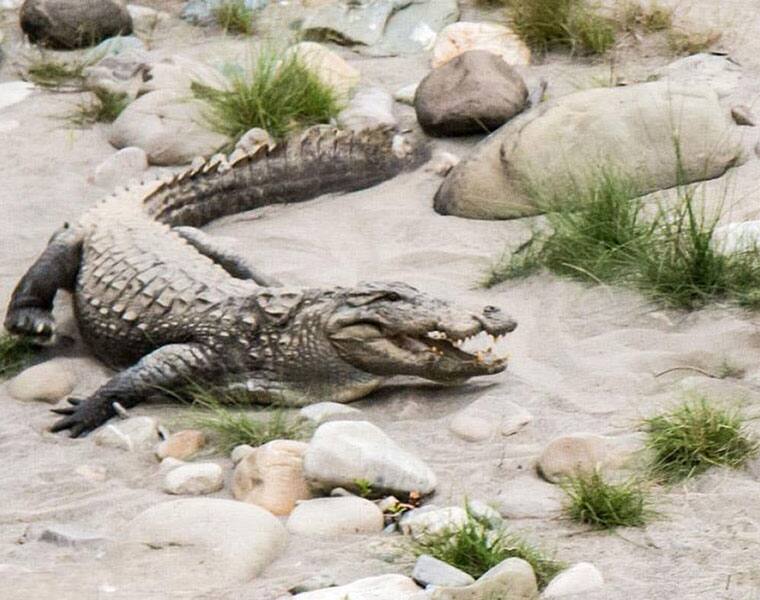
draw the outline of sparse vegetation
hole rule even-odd
[[[478,518],[468,510],[467,519],[463,525],[432,534],[422,535],[415,543],[415,551],[418,555],[429,554],[468,573],[476,579],[504,560],[515,557],[525,560],[533,567],[540,587],[544,587],[565,565],[551,558],[518,535],[507,531],[503,526],[494,526],[484,519]]]
[[[743,418],[736,412],[713,404],[704,397],[686,402],[667,413],[650,418],[645,421],[648,437],[647,445],[653,454],[652,472],[655,476],[669,483],[674,483],[702,473],[713,466],[739,467],[758,452],[758,441],[745,430]]]
[[[563,484],[563,488],[568,496],[569,501],[566,507],[567,514],[572,520],[602,529],[610,529],[622,527],[644,526],[654,514],[650,507],[650,501],[648,493],[641,482],[631,479],[618,483],[606,482],[599,470],[589,474],[580,474],[566,480]]]
[[[28,366],[38,350],[39,349],[23,338],[4,333],[0,333],[0,380],[8,378],[13,376]]]
[[[618,22],[621,28],[625,31],[631,31],[642,30],[647,33],[652,33],[662,31],[667,31],[672,28],[673,20],[672,9],[661,6],[658,2],[653,2],[646,6],[634,1],[621,3],[619,9]]]
[[[668,44],[670,49],[674,54],[683,55],[691,55],[706,51],[713,45],[719,41],[721,37],[721,33],[713,30],[701,31],[691,31],[680,29],[673,29],[668,32]]]
[[[82,101],[68,117],[68,120],[73,124],[79,126],[89,125],[97,122],[110,123],[114,121],[126,107],[129,103],[129,99],[126,94],[113,93],[103,89],[97,89],[92,91],[89,99]]]
[[[255,127],[263,128],[274,137],[282,137],[296,129],[327,122],[337,115],[341,107],[337,93],[314,74],[296,54],[282,54],[264,49],[258,56],[250,72],[243,75],[231,75],[228,89],[220,90],[198,83],[193,83],[193,91],[196,97],[204,101],[208,108],[206,116],[209,125],[215,130],[237,140],[247,131]]]
[[[26,69],[26,77],[34,83],[42,87],[51,88],[58,88],[68,84],[77,87],[83,86],[83,70],[87,66],[85,63],[76,61],[63,61],[52,58],[43,53],[39,58],[31,62]]]
[[[353,482],[356,487],[359,495],[363,498],[370,498],[374,493],[373,486],[371,482],[365,479],[357,479]]]
[[[249,35],[253,32],[253,10],[247,6],[244,0],[222,0],[213,10],[213,16],[226,33],[231,33]]]

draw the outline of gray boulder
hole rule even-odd
[[[452,169],[435,196],[434,205],[436,212],[470,218],[491,219],[514,218],[538,214],[543,211],[531,199],[527,186],[539,182],[556,196],[607,166],[632,179],[636,192],[641,195],[677,185],[718,177],[743,158],[739,130],[719,103],[716,92],[707,87],[688,87],[669,82],[652,82],[623,87],[593,89],[571,94],[542,104],[512,120],[477,146],[470,156]]]
[[[528,90],[520,75],[497,55],[484,50],[472,50],[464,53],[430,72],[419,85],[416,92],[414,103],[419,123],[426,133],[436,136],[451,136],[490,132],[498,128],[525,108],[528,95]]]
[[[119,35],[129,35],[133,29],[131,16],[125,7],[115,0],[26,0],[20,9],[20,26],[31,42],[53,48],[62,49],[71,49],[92,46],[107,38]]]

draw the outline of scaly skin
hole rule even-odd
[[[195,227],[225,215],[275,202],[300,201],[323,193],[364,188],[420,163],[424,155],[387,131],[377,131],[354,137],[330,130],[316,129],[283,147],[217,158],[163,182],[153,182],[122,191],[88,211],[77,224],[61,229],[15,289],[4,324],[9,331],[49,345],[56,339],[51,309],[58,288],[73,291],[76,316],[83,339],[103,362],[122,370],[86,400],[70,399],[70,407],[55,410],[64,416],[51,431],[69,430],[72,436],[84,435],[116,414],[116,402],[127,409],[145,398],[195,382],[244,386],[256,401],[301,405],[326,399],[349,401],[367,394],[392,375],[412,375],[447,383],[504,370],[504,361],[469,354],[455,347],[459,341],[483,331],[496,337],[513,330],[516,324],[491,306],[475,314],[430,297],[404,284],[362,284],[352,289],[284,289]]]

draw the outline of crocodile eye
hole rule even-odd
[[[400,295],[396,292],[389,292],[389,293],[385,295],[385,299],[391,301],[399,301],[402,299]]]

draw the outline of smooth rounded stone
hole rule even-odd
[[[416,562],[411,577],[420,585],[424,587],[431,585],[447,587],[456,587],[465,586],[473,584],[475,580],[472,576],[449,564],[433,557],[429,555],[420,555]]]
[[[422,460],[400,447],[379,428],[366,421],[336,421],[323,424],[315,432],[304,457],[304,470],[306,477],[315,487],[327,490],[341,486],[351,490],[357,490],[356,480],[366,480],[376,492],[400,495],[415,491],[423,495],[429,494],[435,489],[437,482],[435,474]]]
[[[594,591],[604,586],[604,581],[603,577],[599,571],[593,564],[586,562],[582,562],[573,565],[557,575],[549,582],[542,595],[543,598],[557,598]]]
[[[276,517],[262,508],[232,500],[208,498],[188,498],[162,503],[148,509],[131,521],[124,530],[127,540],[167,549],[178,546],[175,552],[191,551],[195,546],[205,550],[203,556],[204,568],[210,574],[215,574],[220,584],[229,585],[229,579],[244,581],[256,576],[282,552],[287,538],[286,530]],[[177,569],[177,554],[166,556],[165,568]]]
[[[399,89],[394,92],[394,99],[399,102],[410,106],[414,106],[414,100],[418,86],[419,86],[419,81],[405,86]]]
[[[319,402],[319,403],[308,405],[299,410],[299,415],[317,426],[325,422],[341,420],[357,420],[365,418],[362,411],[354,407],[348,406],[344,404],[335,402]]]
[[[737,125],[754,127],[757,124],[750,108],[745,105],[738,105],[731,108],[731,115],[734,121]]]
[[[296,594],[294,598],[301,600],[345,600],[349,598],[353,600],[410,600],[421,591],[411,578],[397,574],[388,574],[357,580],[346,585]]]
[[[133,4],[127,4],[126,8],[132,19],[134,30],[142,34],[149,34],[160,24],[162,24],[170,20],[171,16],[166,12],[153,9],[149,7]]]
[[[219,70],[205,63],[180,55],[174,55],[157,62],[150,62],[139,78],[138,94],[144,94],[160,90],[169,90],[180,93],[186,97],[191,96],[193,82],[217,89],[226,89],[229,82]]]
[[[499,57],[487,51],[473,50],[464,53],[430,72],[420,83],[415,96],[414,104],[418,120],[425,133],[436,136],[454,136],[489,132],[498,128],[525,108],[528,95],[528,90],[520,75]]]
[[[148,162],[147,155],[142,148],[134,147],[127,147],[118,151],[99,164],[95,169],[92,181],[97,186],[112,189],[137,177],[148,169]]]
[[[80,529],[74,526],[66,524],[58,524],[49,526],[43,530],[38,540],[63,547],[82,547],[98,545],[104,542],[106,538],[99,534],[91,531]]]
[[[439,67],[465,52],[472,50],[482,50],[490,52],[498,56],[509,65],[530,65],[531,53],[529,48],[513,30],[505,26],[493,23],[483,22],[467,22],[461,21],[447,26],[438,35],[432,53],[431,66],[435,68]]]
[[[147,154],[149,163],[155,165],[179,165],[189,163],[196,156],[210,156],[229,141],[227,137],[209,130],[201,125],[205,108],[202,102],[188,99],[186,95],[172,90],[160,90],[143,95],[128,105],[110,127],[109,142],[117,148],[136,146],[142,148]]]
[[[150,417],[133,417],[122,420],[113,420],[98,429],[94,434],[94,442],[98,445],[112,447],[130,451],[138,451],[152,449],[159,439],[158,426],[156,420]]]
[[[304,477],[303,466],[303,457],[307,447],[306,443],[289,440],[275,440],[255,449],[238,462],[233,475],[232,488],[233,496],[238,500],[261,506],[276,515],[289,515],[298,501],[309,499],[312,495]]]
[[[221,489],[224,485],[224,476],[222,468],[214,463],[190,463],[174,468],[165,474],[163,488],[168,494],[183,495],[202,495],[212,493]]]
[[[679,59],[655,71],[654,76],[672,83],[697,87],[710,87],[721,97],[729,95],[737,88],[743,76],[742,67],[728,56],[705,53],[699,53]]]
[[[74,375],[61,361],[51,360],[28,368],[11,379],[7,384],[8,393],[17,400],[37,400],[51,403],[55,403],[67,396],[72,392],[76,384],[76,379]]]
[[[300,501],[291,514],[287,522],[287,528],[291,533],[305,535],[318,535],[327,536],[339,534],[362,534],[377,533],[383,530],[384,524],[383,514],[373,502],[360,497],[346,497],[342,498],[322,498]]]
[[[409,511],[403,516],[398,524],[402,533],[415,539],[429,535],[434,535],[449,530],[460,528],[467,522],[467,511],[461,507],[448,507],[442,508],[434,507],[426,508]]]
[[[271,146],[275,143],[268,132],[261,128],[256,127],[245,132],[237,142],[235,146],[235,150],[242,150],[246,152],[252,152],[263,145]]]
[[[235,447],[231,452],[230,457],[233,463],[237,464],[257,449],[247,444],[242,444]]]
[[[96,90],[102,90],[115,94],[124,94],[131,100],[135,100],[144,84],[143,77],[148,69],[148,56],[146,52],[139,50],[127,50],[119,54],[106,56],[95,63],[83,69],[84,84],[87,89]]]
[[[156,449],[156,454],[159,459],[164,459],[168,457],[183,460],[188,458],[199,452],[206,445],[206,435],[201,430],[184,430],[172,434],[158,445]]]
[[[26,81],[10,81],[0,83],[0,109],[16,104],[26,99],[32,92],[35,88],[34,84]]]
[[[26,0],[21,8],[19,17],[21,28],[33,43],[60,49],[73,49],[94,45],[107,38],[119,35],[129,35],[133,28],[130,14],[122,4],[115,0]]]
[[[338,114],[337,121],[340,127],[356,132],[381,127],[396,127],[399,123],[393,112],[394,101],[392,96],[382,88],[374,87],[358,90],[350,101],[347,107]]]
[[[429,600],[489,600],[494,597],[503,600],[535,600],[538,596],[536,577],[530,564],[519,558],[509,558],[496,565],[484,574],[474,583],[468,586],[460,587],[433,587],[428,596]]]
[[[594,169],[606,164],[632,179],[634,191],[640,195],[675,186],[681,173],[685,183],[718,177],[743,157],[739,130],[719,103],[716,93],[708,88],[681,86],[668,81],[645,83],[621,87],[591,89],[556,98],[520,115],[480,143],[444,180],[434,199],[434,207],[437,213],[484,219],[514,218],[538,214],[542,209],[533,203],[524,182],[539,181],[557,194],[576,185],[580,175],[591,176]],[[679,137],[681,169],[673,144],[674,126]]]
[[[147,49],[144,43],[138,37],[132,36],[116,36],[104,40],[85,54],[84,61],[88,63],[95,62],[109,56],[118,56],[122,54],[129,53],[147,54]]]
[[[180,466],[187,464],[185,461],[175,458],[167,457],[160,461],[159,468],[159,473],[164,474],[164,475]]]
[[[498,512],[504,517],[510,519],[533,518],[552,518],[558,516],[562,511],[565,494],[556,486],[531,476],[521,476],[503,483],[501,491],[495,502]]]
[[[503,522],[501,514],[493,507],[491,505],[479,500],[467,500],[467,506],[470,514],[475,517],[486,521],[495,527]]]
[[[449,430],[458,437],[466,441],[473,442],[484,441],[490,439],[495,432],[495,426],[493,422],[477,416],[464,413],[459,413],[449,422]]]
[[[643,447],[643,437],[639,435],[623,436],[615,438],[588,433],[576,433],[556,438],[547,444],[540,456],[537,463],[538,472],[548,481],[555,483],[575,474],[590,474],[596,469],[603,469],[620,467],[633,458]]]
[[[340,0],[318,6],[313,10],[307,12],[301,28],[304,33],[322,37],[326,32],[329,39],[338,39],[346,43],[368,45],[377,44],[382,38],[388,19],[395,10],[409,4],[411,0],[376,0],[372,2],[350,2],[350,0]]]
[[[326,85],[330,87],[342,98],[347,98],[360,81],[361,75],[357,69],[350,65],[336,53],[318,43],[306,41],[296,44],[288,49],[284,57],[285,61],[294,56],[305,66],[310,70]]]

